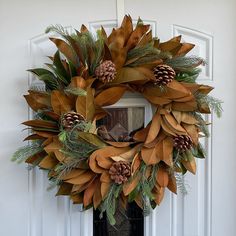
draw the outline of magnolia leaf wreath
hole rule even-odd
[[[101,216],[105,211],[111,224],[115,224],[114,216],[117,203],[125,208],[128,202],[135,201],[146,213],[149,208],[154,208],[163,200],[165,188],[177,193],[177,176],[184,174],[188,171],[195,174],[196,170],[196,158],[205,158],[204,151],[198,140],[201,136],[209,136],[206,122],[203,115],[214,111],[218,116],[222,115],[221,101],[208,95],[213,88],[209,86],[196,83],[196,79],[201,71],[200,66],[205,66],[205,61],[198,56],[185,56],[195,45],[181,42],[181,36],[175,37],[166,42],[162,42],[157,38],[153,37],[149,25],[145,25],[140,18],[133,29],[132,18],[126,15],[120,27],[113,30],[109,37],[102,26],[97,32],[96,39],[83,24],[80,30],[70,34],[61,26],[49,26],[45,32],[53,32],[59,34],[61,38],[49,38],[58,48],[54,56],[50,57],[51,63],[46,63],[47,68],[37,68],[28,70],[45,83],[45,90],[33,88],[24,96],[28,104],[34,112],[34,119],[23,122],[32,131],[26,139],[29,144],[17,150],[13,156],[13,160],[20,162],[24,161],[32,167],[36,166],[48,171],[48,177],[53,186],[58,186],[57,195],[68,195],[75,204],[83,204],[84,210],[92,207],[100,210]],[[126,92],[141,94],[155,109],[152,119],[147,126],[118,137],[114,138],[104,126],[99,126],[97,121],[108,115],[107,106],[117,103]]]

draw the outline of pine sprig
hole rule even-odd
[[[58,35],[67,36],[69,35],[68,31],[61,25],[57,24],[55,25],[51,25],[46,28],[45,33],[54,32],[60,34]]]
[[[195,68],[200,65],[205,65],[206,63],[206,62],[203,58],[196,56],[191,56],[187,57],[187,56],[182,57],[182,56],[180,57],[172,58],[166,61],[166,63],[174,69],[178,71],[186,72],[191,71],[192,71],[193,68]]]
[[[196,97],[199,104],[203,103],[207,104],[210,108],[212,112],[214,112],[217,116],[219,119],[222,115],[223,110],[222,105],[223,101],[221,101],[221,100],[211,96],[203,94],[198,94]]]
[[[153,42],[143,46],[136,47],[128,52],[126,65],[133,67],[139,66],[145,64],[151,63],[157,60],[162,59],[168,59],[172,56],[170,54],[166,52],[162,52],[153,46]]]
[[[104,212],[106,212],[107,218],[109,222],[111,225],[115,225],[116,221],[114,217],[116,210],[117,200],[119,195],[122,190],[122,185],[112,184],[108,193],[105,199],[100,206],[100,218],[102,218]]]
[[[195,68],[189,71],[183,72],[178,72],[175,77],[175,81],[176,80],[180,82],[193,83],[195,83],[197,78],[199,75],[201,71],[201,69],[199,68]]]
[[[186,183],[185,177],[184,175],[180,173],[176,173],[175,175],[177,187],[182,194],[184,195],[188,194],[188,189],[189,185]]]
[[[11,161],[16,161],[17,163],[21,163],[25,161],[30,157],[38,153],[43,151],[42,142],[40,141],[33,141],[27,145],[20,148],[14,153],[11,159]]]
[[[208,127],[206,122],[201,114],[197,112],[193,112],[191,113],[199,123],[198,122],[198,126],[203,134],[207,137],[211,136],[210,135]]]

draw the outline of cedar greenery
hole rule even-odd
[[[26,139],[30,143],[16,151],[11,159],[19,163],[25,161],[32,167],[36,166],[48,171],[48,177],[51,183],[49,188],[59,186],[58,195],[68,195],[74,203],[82,203],[85,209],[92,207],[100,210],[101,214],[106,213],[109,222],[114,226],[117,203],[125,207],[127,202],[135,201],[146,215],[163,200],[165,187],[177,194],[177,187],[183,195],[187,193],[184,176],[186,172],[196,173],[196,158],[206,158],[206,153],[199,140],[201,136],[209,137],[208,123],[204,117],[214,111],[219,118],[222,113],[222,101],[208,95],[213,87],[197,83],[197,79],[202,70],[198,67],[206,65],[205,60],[197,56],[186,56],[195,45],[181,42],[181,36],[177,36],[165,42],[153,37],[148,25],[144,24],[142,20],[138,19],[137,25],[133,27],[131,16],[125,16],[121,26],[113,30],[109,36],[102,26],[95,37],[83,24],[79,30],[71,32],[59,25],[51,25],[46,29],[46,33],[54,33],[60,37],[49,37],[58,49],[53,56],[49,57],[51,63],[46,63],[44,68],[35,68],[28,70],[45,84],[45,88],[32,87],[24,97],[35,113],[34,119],[22,123],[33,131]],[[119,142],[114,141],[110,132],[105,129],[101,132],[98,121],[108,115],[106,108],[117,103],[125,92],[132,92],[141,94],[154,108],[154,113],[152,119],[147,126],[120,136]],[[111,177],[113,163],[118,166],[125,162],[126,168],[116,175],[124,179],[121,184],[117,184]]]

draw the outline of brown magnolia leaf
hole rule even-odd
[[[59,178],[62,180],[67,180],[75,178],[85,173],[86,171],[87,170],[77,169],[73,169],[67,173]]]
[[[92,203],[92,201],[96,188],[96,183],[94,180],[91,184],[90,182],[90,185],[85,189],[83,199],[83,203],[84,207],[86,207]]]
[[[77,62],[77,57],[74,52],[72,48],[64,41],[62,39],[54,38],[50,38],[51,41],[56,45],[60,52],[64,54],[66,58],[70,61],[75,65],[79,64]]]
[[[195,47],[195,45],[190,43],[182,43],[182,46],[181,47],[175,56],[179,56],[177,57],[181,56],[184,56],[185,55]]]
[[[66,157],[65,156],[60,150],[62,147],[62,145],[58,139],[58,137],[56,136],[54,137],[53,138],[53,142],[48,145],[44,147],[44,149],[49,155],[52,151],[54,153],[59,162],[63,162],[64,161]]]
[[[104,169],[110,169],[110,168],[114,161],[109,157],[100,156],[99,158],[96,158],[96,160],[99,166],[103,168]]]
[[[96,173],[103,173],[104,169],[99,166],[96,159],[97,158],[97,154],[96,152],[98,151],[94,151],[89,158],[89,166],[92,171]]]
[[[180,111],[172,111],[172,113],[174,117],[179,124],[182,122],[182,112]]]
[[[50,95],[48,93],[36,91],[28,90],[29,94],[28,95],[24,95],[24,97],[26,100],[29,106],[35,111],[41,110],[44,109],[49,109],[51,106],[51,102]]]
[[[175,110],[180,111],[184,111],[189,112],[198,110],[197,109],[197,101],[196,103],[195,99],[194,99],[190,101],[183,103],[185,102],[173,102],[172,105],[172,109]]]
[[[88,121],[92,121],[94,119],[95,111],[94,98],[93,93],[93,89],[91,88],[87,88],[87,96],[78,96],[76,102],[76,111],[81,115]]]
[[[139,174],[135,175],[137,176],[131,177],[131,179],[124,183],[123,186],[123,192],[125,196],[129,195],[136,187],[138,184],[140,180],[140,176]]]
[[[149,148],[143,147],[141,151],[141,155],[142,159],[145,163],[147,165],[152,165],[156,164],[160,162],[160,158],[159,157],[156,148],[157,150],[157,145],[153,148]]]
[[[59,114],[60,115],[70,111],[73,110],[73,105],[71,99],[66,95],[62,92],[57,90],[53,90],[51,93],[51,101],[52,107],[55,113]]]
[[[71,199],[73,202],[73,204],[79,204],[83,203],[83,195],[81,194],[73,194],[75,195],[71,195]]]
[[[79,138],[80,138],[90,144],[97,147],[101,148],[107,146],[106,143],[105,143],[96,135],[91,133],[85,132],[78,132],[78,134]]]
[[[70,195],[72,190],[73,185],[68,183],[62,183],[59,188],[56,194],[56,196],[65,195]]]
[[[54,155],[48,154],[50,155],[48,155],[45,157],[44,158],[39,164],[39,168],[40,167],[44,169],[53,169],[58,163],[58,161]]]
[[[165,189],[164,187],[160,187],[158,191],[154,194],[155,200],[155,201],[159,206],[164,197],[164,193]]]
[[[136,154],[139,152],[142,144],[140,144],[136,145],[136,146],[132,148],[128,151],[117,156],[111,156],[112,160],[117,161],[126,161],[131,162]]]
[[[182,112],[182,117],[181,115],[182,122],[188,124],[192,125],[197,124],[199,123],[194,116],[188,113],[184,112]]]
[[[203,102],[199,104],[198,105],[198,109],[200,113],[208,114],[212,113],[211,112],[209,105],[207,103],[203,103]]]
[[[131,34],[126,45],[126,49],[129,50],[133,48],[137,45],[144,34],[149,30],[150,26],[151,25],[137,25],[137,26],[133,32]]]
[[[73,184],[79,185],[80,184],[84,184],[88,182],[94,178],[95,174],[91,171],[87,171],[82,174],[76,177],[66,180],[66,182]]]
[[[133,176],[136,171],[140,168],[141,164],[141,158],[140,153],[136,153],[136,154],[133,159],[131,166],[131,175]]]
[[[187,124],[183,124],[183,128],[184,127],[188,134],[191,138],[194,144],[196,145],[198,144],[199,134],[199,130],[197,126],[195,125]]]
[[[95,190],[93,198],[93,205],[96,210],[100,204],[102,200],[101,189],[101,184],[99,180],[97,178],[96,183]]]
[[[144,128],[136,132],[133,137],[134,140],[139,142],[143,142],[145,141],[148,134],[150,128],[150,124],[148,125]]]
[[[33,127],[37,127],[49,129],[54,129],[58,130],[58,126],[57,123],[51,121],[41,120],[29,120],[22,123],[23,124],[27,126]]]
[[[126,43],[130,36],[133,30],[133,26],[131,17],[126,15],[125,16],[123,19],[121,26],[124,30],[124,42],[126,45]]]
[[[58,121],[60,119],[60,115],[57,114],[51,111],[44,111],[43,113],[51,118],[56,121]]]
[[[163,147],[163,154],[162,159],[168,166],[172,166],[173,164],[173,141],[171,137],[166,137],[163,141],[162,143]]]
[[[153,116],[149,131],[147,135],[147,137],[145,143],[146,144],[150,143],[155,139],[159,132],[161,127],[161,117],[159,112],[157,111],[155,115]]]
[[[180,35],[177,36],[175,36],[168,41],[173,42],[179,42],[180,44],[182,36]]]
[[[172,54],[176,54],[180,49],[181,47],[181,43],[176,41],[170,40],[166,42],[164,42],[159,44],[159,48],[161,51],[168,52],[172,52]]]
[[[190,91],[184,87],[181,83],[175,80],[174,80],[166,86],[168,87],[166,91],[165,93],[164,91],[164,96],[171,99],[175,99],[182,98],[187,96],[191,96],[192,95]],[[163,97],[163,94],[162,95]]]
[[[34,140],[43,139],[45,138],[36,134],[32,134],[28,136],[22,141]]]
[[[170,175],[169,178],[168,186],[167,186],[169,190],[176,194],[177,194],[177,186],[176,179],[174,175]]]
[[[106,197],[111,185],[111,183],[107,183],[103,182],[101,184],[101,192],[102,200],[106,199],[104,198]]]
[[[105,90],[104,90],[95,97],[95,104],[102,107],[103,106],[108,106],[114,104],[118,101],[119,101],[121,97],[122,97],[125,92],[127,88],[125,87],[112,87]]]
[[[71,84],[70,82],[69,87],[76,88],[80,88],[84,89],[86,86],[86,82],[84,78],[80,76],[76,76],[71,79]]]
[[[127,67],[122,67],[117,73],[117,74],[115,78],[110,84],[119,84],[131,82],[138,81],[144,81],[148,79],[147,76],[135,68]]]
[[[139,46],[143,46],[151,42],[152,40],[152,30],[150,30],[150,31],[143,35],[143,36],[137,45],[137,46],[141,47]]]
[[[174,130],[169,127],[169,125],[165,122],[166,121],[162,119],[161,122],[161,126],[164,131],[169,135],[173,136],[177,136],[177,135]]]
[[[118,44],[113,43],[111,45],[110,43],[109,49],[111,53],[113,63],[115,64],[116,68],[117,71],[121,69],[125,63],[125,62],[127,55],[127,49],[125,48],[120,48],[116,45]]]
[[[148,89],[144,90],[143,96],[151,103],[155,105],[163,105],[167,104],[171,102],[171,100],[167,98],[155,96],[151,96],[149,93]]]
[[[38,163],[48,154],[44,152],[46,151],[41,151],[43,152],[36,153],[35,155],[31,156],[28,158],[27,159],[25,162],[31,164]]]
[[[199,93],[207,95],[209,93],[215,88],[207,85],[200,85],[199,89],[198,90]]]
[[[196,162],[194,157],[192,158],[190,158],[192,159],[187,161],[183,160],[181,162],[185,168],[189,171],[194,174],[196,174]]]
[[[102,176],[101,174],[100,180],[101,182],[110,183],[111,182],[110,173],[109,175],[108,171],[103,171]]]
[[[163,121],[167,124],[169,128],[175,132],[177,134],[182,135],[186,134],[186,131],[184,129],[175,119],[170,113],[167,113],[163,116],[162,117]]]
[[[157,183],[162,187],[167,187],[169,182],[169,177],[168,173],[165,169],[165,168],[160,166],[158,169],[156,179],[157,177]]]
[[[58,135],[54,132],[42,131],[35,131],[36,134],[42,137],[46,138],[50,138],[56,136],[54,135]]]

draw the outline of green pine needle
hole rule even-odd
[[[223,110],[222,105],[223,101],[221,101],[221,100],[208,95],[203,94],[199,94],[195,97],[197,98],[197,102],[200,104],[202,103],[206,103],[210,108],[212,112],[214,112],[217,116],[219,119],[222,115]]]
[[[16,161],[17,163],[21,163],[25,161],[30,157],[42,151],[43,151],[43,147],[41,146],[42,142],[38,141],[34,141],[29,144],[18,149],[13,155],[11,159],[11,161]]]
[[[107,217],[109,222],[111,225],[115,225],[116,221],[114,217],[116,211],[116,207],[117,199],[119,195],[122,190],[122,185],[112,184],[108,193],[105,199],[100,206],[100,218],[102,218],[104,212],[106,212]]]
[[[185,72],[192,71],[192,69],[200,65],[205,65],[206,63],[206,62],[203,58],[196,56],[182,56],[180,57],[172,58],[166,61],[166,64],[170,65],[173,68],[178,71],[183,71]]]

